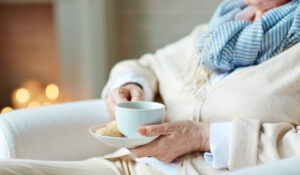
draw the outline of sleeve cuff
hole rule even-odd
[[[149,85],[145,79],[141,77],[134,73],[126,73],[128,74],[121,75],[117,77],[116,78],[114,82],[112,83],[107,92],[106,96],[108,96],[108,95],[113,89],[118,88],[127,83],[136,83],[140,85],[142,87],[145,94],[145,101],[151,101],[153,100],[153,96],[152,91]]]
[[[251,119],[236,118],[232,122],[232,131],[230,143],[229,153],[230,155],[228,163],[228,167],[230,170],[234,170],[250,166],[252,166],[256,165],[257,159],[257,154],[259,145],[259,141],[260,121]]]
[[[229,153],[229,148],[231,132],[232,125],[233,124],[225,122],[227,123],[217,123],[211,124],[210,131],[210,144],[211,152],[206,152],[204,155],[205,161],[212,164],[212,167],[218,169],[222,168],[226,168],[228,167]]]

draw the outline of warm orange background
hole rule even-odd
[[[11,101],[10,96],[13,89],[19,87],[23,81],[34,78],[40,81],[44,84],[51,82],[58,82],[59,68],[56,37],[55,32],[55,22],[51,4],[44,3],[42,4],[33,4],[29,3],[23,4],[0,4],[0,81],[0,108],[10,104],[6,104]]]

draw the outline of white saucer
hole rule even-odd
[[[110,146],[118,148],[123,148],[121,147],[130,148],[134,148],[139,146],[144,145],[151,142],[157,138],[159,136],[150,137],[136,138],[118,137],[102,136],[98,134],[96,134],[96,131],[101,128],[106,126],[106,124],[99,124],[101,125],[91,126],[93,127],[89,128],[89,132],[93,137],[102,142]]]

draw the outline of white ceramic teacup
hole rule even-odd
[[[164,120],[164,112],[165,108],[163,104],[155,102],[145,101],[139,101],[135,102],[123,102],[116,105],[116,112],[115,110],[116,120],[118,128],[122,134],[129,138],[139,138],[144,137],[139,134],[138,129],[140,127],[145,125],[156,124],[162,123]]]

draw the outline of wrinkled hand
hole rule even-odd
[[[156,125],[152,125],[144,126],[139,129],[140,134],[144,136],[160,136],[159,138],[150,143],[130,150],[136,157],[140,158],[149,156],[154,157],[161,161],[168,163],[185,154],[196,151],[210,151],[209,140],[209,135],[210,125],[208,124],[185,120],[187,121],[180,121],[172,122]]]
[[[113,120],[115,119],[115,105],[121,102],[134,101],[143,101],[144,99],[144,93],[141,87],[134,83],[129,83],[122,86],[123,87],[113,89],[109,95],[106,100],[106,106],[110,119]]]

